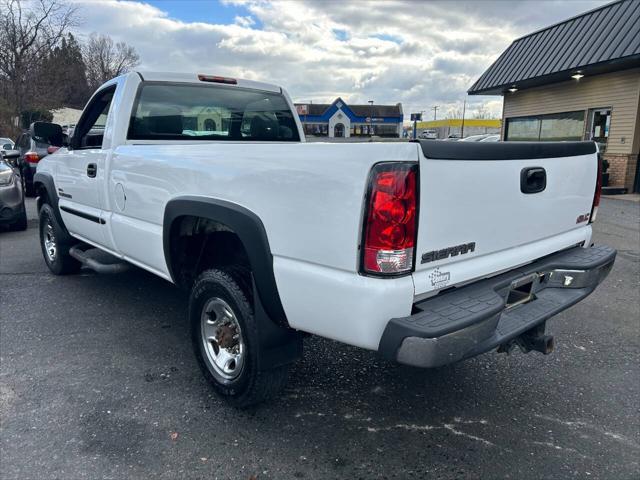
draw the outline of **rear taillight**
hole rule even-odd
[[[198,79],[205,82],[219,83],[233,85],[237,85],[237,80],[234,78],[218,76],[211,75],[207,75],[199,74]]]
[[[39,162],[40,158],[40,156],[35,152],[29,152],[25,153],[24,158],[26,162],[34,164]]]
[[[593,223],[596,219],[597,214],[601,196],[602,188],[602,159],[599,153],[597,156],[597,175],[595,192],[594,194],[592,207],[591,214],[589,219],[589,223]]]
[[[373,167],[370,175],[364,220],[363,239],[364,241],[362,267],[364,273],[394,275],[410,272],[413,267],[414,251],[416,239],[417,210],[418,194],[417,185],[418,169],[416,164],[396,163],[380,163]]]

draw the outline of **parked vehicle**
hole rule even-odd
[[[438,139],[437,132],[438,131],[429,129],[427,130],[423,130],[418,136],[418,138],[423,139]]]
[[[462,139],[461,140],[461,141],[466,142],[480,142],[484,140],[489,137],[494,136],[494,134],[477,134],[479,135],[474,135],[468,136]],[[499,137],[498,135],[498,139],[499,141]]]
[[[44,122],[35,122],[28,131],[20,135],[15,143],[15,147],[19,152],[17,163],[21,175],[24,179],[27,196],[34,196],[35,192],[33,180],[39,161],[63,144],[63,134],[56,129],[55,136],[45,137],[38,137],[33,133],[34,125],[46,123]],[[51,132],[45,131],[40,134],[51,134]]]
[[[45,262],[53,274],[70,274],[85,265],[101,272],[120,271],[131,263],[190,291],[189,312],[194,347],[199,364],[217,392],[236,406],[245,406],[273,396],[285,385],[289,365],[302,355],[302,333],[314,334],[378,352],[385,358],[412,366],[437,367],[496,349],[551,352],[554,339],[545,333],[546,320],[589,295],[611,270],[616,252],[607,246],[592,246],[591,235],[600,197],[596,145],[592,142],[526,143],[411,142],[401,143],[307,143],[292,101],[280,86],[216,76],[141,72],[123,75],[104,84],[91,98],[68,146],[41,160],[35,177],[40,220],[40,239]],[[216,121],[215,132],[205,128],[208,119]]]
[[[500,135],[498,134],[491,134],[493,135],[488,135],[484,138],[478,141],[483,142],[496,142],[500,141]]]
[[[23,181],[17,170],[4,160],[0,158],[0,225],[4,227],[8,226],[12,229],[17,230],[27,230],[27,218],[24,197]]]

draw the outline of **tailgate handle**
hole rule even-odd
[[[544,168],[540,167],[528,167],[521,170],[521,180],[520,185],[522,193],[531,194],[542,192],[546,187],[546,172]]]
[[[91,178],[95,178],[97,173],[97,165],[94,163],[89,163],[87,166],[87,176]]]

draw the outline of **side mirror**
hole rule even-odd
[[[0,158],[4,158],[8,163],[15,167],[17,166],[17,162],[20,155],[20,152],[17,150],[2,150],[0,153]]]
[[[29,131],[32,138],[36,140],[50,145],[59,147],[63,145],[63,136],[62,127],[57,124],[46,122],[35,122],[31,124]]]

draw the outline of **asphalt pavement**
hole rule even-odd
[[[277,401],[246,411],[235,411],[220,401],[201,377],[191,350],[186,314],[187,296],[169,283],[138,269],[110,276],[85,271],[78,275],[57,278],[47,271],[38,244],[34,202],[29,199],[30,226],[26,232],[0,232],[0,479],[188,478],[193,479],[350,479],[405,478],[534,479],[571,478],[640,479],[640,203],[604,199],[595,228],[595,242],[612,245],[620,251],[611,275],[592,296],[548,322],[548,329],[557,339],[553,355],[492,353],[444,368],[423,370],[386,363],[370,352],[314,337],[305,340],[305,359],[294,366],[287,390]]]

